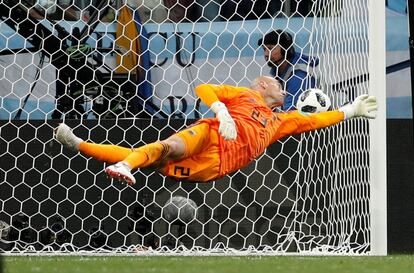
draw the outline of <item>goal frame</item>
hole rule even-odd
[[[370,123],[370,165],[370,197],[371,235],[371,255],[387,255],[387,164],[386,147],[387,149],[386,132],[386,69],[385,24],[385,5],[378,4],[375,0],[370,0],[369,5],[369,65],[370,74],[369,81],[370,94],[377,96],[378,106],[377,118]]]
[[[369,121],[369,163],[368,167],[369,179],[369,212],[369,237],[367,240],[369,243],[369,250],[362,255],[387,255],[387,179],[386,128],[386,112],[385,55],[386,51],[385,44],[385,5],[376,5],[375,0],[369,0],[369,17],[368,42],[369,48],[368,69],[369,77],[368,81],[369,93],[376,96],[378,100],[378,112],[377,119]],[[213,248],[206,251],[196,249],[186,250],[179,249],[168,252],[163,250],[148,251],[143,255],[193,255],[197,256],[202,255],[277,255],[343,255],[336,253],[282,253],[266,249],[257,253],[257,249],[239,251],[231,249],[220,253],[220,248]],[[100,250],[88,252],[78,251],[67,253],[63,250],[55,251],[51,250],[49,253],[47,249],[43,253],[33,250],[33,254],[60,255],[131,255],[130,249],[117,251],[117,250],[108,253]],[[23,251],[17,255],[24,255],[31,254],[31,248],[27,251]],[[5,255],[16,255],[13,251]],[[12,124],[11,119],[8,123]]]

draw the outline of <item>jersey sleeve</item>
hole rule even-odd
[[[344,120],[344,113],[341,111],[335,110],[333,111],[329,111],[316,114],[306,115],[301,114],[297,111],[293,111],[281,114],[278,115],[278,118],[281,122],[279,127],[274,137],[273,142],[281,138],[291,135],[298,134],[323,128],[334,125]]]
[[[203,84],[196,86],[195,91],[197,95],[206,105],[210,107],[213,102],[220,101],[224,103],[240,95],[240,91],[247,89],[244,87],[238,87],[226,85]]]

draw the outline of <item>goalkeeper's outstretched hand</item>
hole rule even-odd
[[[218,102],[214,102],[211,106],[212,111],[215,113],[220,123],[219,128],[219,132],[222,137],[226,140],[233,140],[237,138],[237,131],[235,123],[233,119],[229,113],[224,103],[217,101]]]
[[[374,96],[370,96],[366,94],[358,96],[351,104],[349,104],[344,106],[339,109],[340,111],[344,112],[345,116],[345,119],[349,119],[355,117],[364,117],[372,119],[376,118],[376,112],[378,108],[377,103],[376,97]]]

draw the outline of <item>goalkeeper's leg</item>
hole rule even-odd
[[[85,141],[78,137],[72,132],[71,128],[66,125],[62,123],[55,129],[54,134],[56,140],[60,142],[63,146],[69,149],[74,151],[78,151],[87,156],[93,157],[98,160],[110,163],[114,163],[119,162],[123,160],[128,156],[133,153],[133,149],[130,149],[115,145],[90,143]],[[107,168],[107,174],[111,177],[119,179],[127,182],[130,184],[134,184],[135,180],[131,173],[131,168],[124,164],[112,165],[117,167],[113,169],[115,167]]]
[[[99,144],[91,143],[84,141],[73,133],[70,127],[65,124],[61,123],[54,131],[54,136],[58,142],[59,142],[65,147],[73,151],[79,151],[83,154],[94,158],[98,160],[103,161],[110,163],[113,163],[121,161],[134,151],[130,148],[126,148],[119,146],[115,145],[103,144]]]
[[[148,166],[159,158],[168,156],[169,146],[161,143],[154,143],[143,146],[137,149],[130,149],[115,145],[103,144],[97,144],[84,141],[73,133],[70,127],[62,123],[54,130],[55,137],[63,146],[71,150],[80,152],[84,155],[109,163],[117,163],[108,167],[105,170],[109,177],[127,182],[129,184],[135,184],[135,179],[131,173],[132,168]]]
[[[168,159],[171,154],[170,151],[171,144],[166,141],[157,142],[148,144],[135,149],[129,155],[124,158],[119,162],[113,165],[108,166],[105,171],[109,177],[116,179],[122,182],[125,182],[132,186],[136,182],[131,172],[132,169],[139,168],[147,167],[152,165],[156,163],[156,165],[160,165],[160,161],[161,162]]]
[[[106,173],[111,177],[126,182],[130,185],[135,184],[135,180],[131,173],[132,169],[154,166],[162,169],[167,162],[172,160],[175,161],[189,157],[200,152],[206,146],[204,145],[209,137],[209,125],[207,124],[201,123],[177,133],[162,141],[151,143],[143,146],[136,149],[120,162],[110,166],[105,169]]]
[[[135,183],[135,179],[131,173],[131,169],[153,166],[161,167],[166,162],[170,160],[179,160],[199,152],[202,148],[209,134],[204,133],[209,130],[209,124],[199,124],[178,133],[165,140],[148,144],[136,149],[130,149],[114,145],[89,143],[76,136],[68,126],[61,123],[55,131],[55,138],[66,147],[72,150],[79,151],[83,154],[105,162],[112,163],[119,162],[113,165],[108,166],[105,170],[109,177],[124,181],[131,185]]]

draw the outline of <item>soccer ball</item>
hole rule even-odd
[[[306,115],[314,113],[318,113],[327,111],[330,107],[331,105],[331,101],[329,97],[321,90],[319,89],[313,88],[305,91],[301,94],[300,95],[297,102],[296,107],[302,114],[306,114]]]
[[[174,196],[166,202],[163,208],[163,218],[170,222],[186,223],[185,224],[190,222],[196,218],[197,205],[193,200],[180,196]]]

